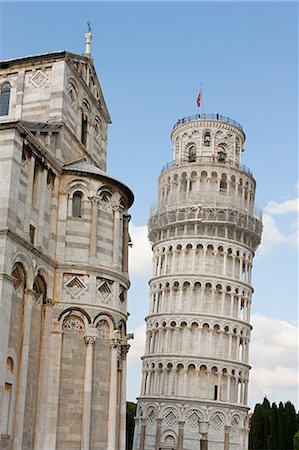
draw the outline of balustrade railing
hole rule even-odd
[[[243,131],[241,124],[234,120],[229,118],[229,117],[218,114],[211,114],[201,113],[203,114],[198,114],[190,116],[187,116],[181,119],[179,119],[173,127],[173,129],[182,124],[187,123],[192,121],[209,120],[213,120],[225,122],[233,125],[237,127]]]
[[[253,175],[250,169],[244,165],[236,162],[227,161],[227,162],[216,162],[211,161],[211,157],[201,156],[202,157],[197,157],[190,161],[186,159],[178,160],[174,160],[164,165],[161,170],[161,174],[170,169],[174,167],[178,167],[180,166],[193,164],[216,167],[220,166],[224,168],[234,168],[243,172],[253,177]]]

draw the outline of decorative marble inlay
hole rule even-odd
[[[155,408],[150,408],[148,415],[148,419],[151,424],[153,424],[155,422],[156,418],[156,413],[154,409]]]
[[[211,424],[214,428],[215,430],[219,430],[224,424],[224,420],[221,414],[216,413],[211,420]]]
[[[97,325],[98,335],[100,338],[104,339],[108,339],[110,336],[110,329],[108,324],[106,320],[100,320]]]
[[[84,332],[84,325],[82,321],[77,317],[73,316],[69,316],[64,322],[62,328],[63,331],[67,333],[76,334],[83,334]]]
[[[68,282],[67,282],[65,286],[66,288],[72,296],[76,298],[77,297],[81,295],[87,288],[81,279],[77,276],[75,276]]]
[[[109,284],[105,281],[97,288],[97,290],[101,297],[104,303],[107,303],[112,292],[112,290]]]
[[[238,430],[239,426],[239,418],[236,416],[234,416],[231,422],[232,429],[235,433]]]
[[[186,419],[186,420],[192,428],[197,428],[199,423],[202,419],[202,418],[198,412],[194,410],[192,410],[187,414]]]
[[[177,411],[175,411],[171,409],[170,410],[168,409],[164,415],[164,418],[166,423],[171,426],[178,420],[178,416],[176,412]]]
[[[48,78],[46,74],[40,70],[37,70],[35,73],[29,80],[35,87],[40,87],[47,79]]]

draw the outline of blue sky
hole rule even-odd
[[[266,393],[271,401],[285,401],[289,398],[298,405],[296,382],[285,387],[281,381],[281,361],[264,361],[264,368],[255,355],[260,352],[267,332],[268,344],[279,355],[278,346],[284,356],[292,348],[293,360],[298,355],[294,342],[298,328],[297,300],[298,296],[298,234],[297,230],[298,208],[298,77],[298,5],[294,2],[95,2],[4,2],[0,3],[1,13],[1,59],[64,49],[76,53],[83,53],[86,24],[90,19],[93,32],[92,53],[112,121],[109,131],[108,156],[108,172],[128,184],[135,193],[136,200],[131,210],[135,248],[132,252],[131,275],[132,286],[129,297],[129,328],[136,331],[137,338],[132,345],[128,391],[130,401],[138,395],[140,382],[139,358],[143,343],[142,338],[144,318],[148,310],[148,280],[150,276],[150,252],[144,243],[150,204],[156,197],[158,176],[163,165],[172,159],[170,132],[178,118],[197,113],[196,100],[200,84],[203,83],[203,106],[205,112],[225,114],[241,123],[247,136],[242,162],[251,169],[257,181],[257,204],[264,209],[265,229],[262,246],[255,256],[253,284],[255,288],[252,320],[257,328],[253,330],[252,359],[258,363],[252,371],[251,403],[262,400],[261,396]],[[289,375],[294,374],[296,361],[283,361],[283,368]],[[286,330],[288,338],[283,343],[274,341],[281,330]],[[277,381],[271,385],[266,380],[271,372],[277,374]]]

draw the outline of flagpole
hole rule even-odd
[[[202,83],[200,84],[201,98],[201,103],[202,111],[201,111],[203,115],[203,96]]]

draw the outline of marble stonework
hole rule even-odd
[[[159,203],[152,208],[149,221],[149,237],[153,251],[153,275],[150,281],[150,309],[146,321],[146,343],[142,366],[142,387],[138,401],[133,449],[138,450],[248,450],[248,412],[247,399],[249,374],[250,310],[252,298],[251,275],[254,252],[259,244],[262,230],[261,214],[254,205],[256,183],[250,171],[240,163],[245,136],[241,126],[228,118],[216,114],[191,117],[178,121],[172,132],[173,162],[164,167],[158,181]]]
[[[126,331],[128,276],[128,210],[133,202],[133,195],[128,187],[106,174],[107,128],[111,121],[87,44],[87,52],[82,56],[63,51],[14,59],[0,62],[0,90],[5,82],[10,84],[9,113],[0,117],[0,385],[0,449],[21,450],[125,450],[126,416],[126,356],[129,345]]]

